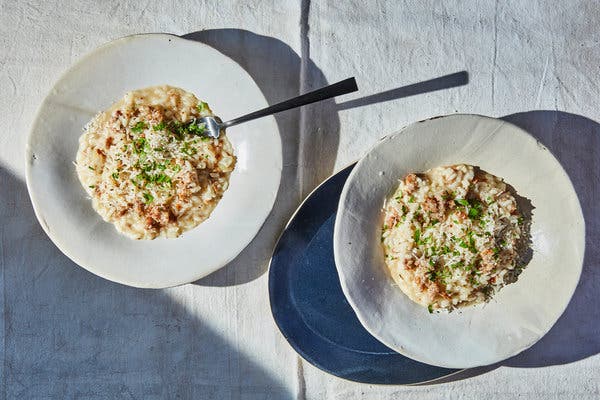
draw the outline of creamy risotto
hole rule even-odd
[[[113,223],[118,231],[134,239],[153,239],[159,236],[176,237],[193,228],[208,218],[227,188],[230,174],[234,168],[236,162],[231,144],[223,132],[217,140],[206,136],[204,125],[197,122],[198,117],[213,115],[207,104],[198,100],[194,95],[181,89],[168,86],[158,86],[129,92],[109,109],[97,115],[86,127],[80,141],[76,162],[76,168],[80,181],[92,200],[93,207],[105,221]]]
[[[430,312],[441,309],[450,310],[454,308],[486,301],[504,285],[515,281],[522,268],[519,264],[518,250],[523,236],[522,226],[523,221],[518,211],[515,198],[507,189],[507,185],[499,178],[469,165],[455,165],[434,168],[422,174],[409,174],[401,180],[398,188],[384,206],[385,213],[382,240],[386,263],[397,285],[413,301],[428,308]]]

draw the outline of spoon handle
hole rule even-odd
[[[358,90],[355,78],[349,78],[336,83],[316,90],[290,99],[251,113],[223,123],[221,127],[225,128],[262,117],[270,115],[309,104],[356,91]]]

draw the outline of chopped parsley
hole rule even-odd
[[[430,304],[428,306],[428,311],[431,315],[433,312],[433,306],[434,305]]]
[[[469,250],[473,253],[477,253],[478,252],[476,247],[475,244],[475,240],[473,237],[473,233],[471,230],[468,234],[469,245],[468,246]]]
[[[173,133],[178,140],[183,140],[185,135],[190,135],[201,136],[201,140],[210,140],[210,138],[205,135],[206,127],[204,123],[197,123],[195,119],[187,123],[184,123],[174,120],[169,123],[167,127],[169,131]]]
[[[473,201],[470,206],[468,210],[468,214],[469,218],[473,219],[477,219],[480,215],[483,207],[481,203],[477,201]]]
[[[415,202],[415,198],[414,196],[410,196],[410,198],[408,200],[409,203],[413,203]]]
[[[451,270],[447,268],[443,268],[442,270],[438,272],[438,279],[440,279],[442,283],[445,283],[447,279],[451,277],[452,276],[452,272]]]
[[[467,214],[470,219],[478,219],[481,214],[483,209],[483,205],[479,201],[475,200],[470,201],[466,199],[455,199],[455,204],[465,207]]]
[[[95,185],[90,185],[87,187],[94,189],[95,187]]]
[[[88,166],[88,170],[89,169],[93,171],[95,171],[95,168],[91,166]]]
[[[453,191],[446,191],[444,195],[441,197],[445,200],[447,200],[455,197]]]
[[[132,127],[131,128],[132,131],[137,133],[141,132],[145,129],[147,128],[147,124],[145,122],[141,121],[139,121]]]
[[[180,148],[181,152],[189,156],[191,156],[197,153],[197,150],[194,146],[190,147],[190,143],[188,142],[184,142],[183,146]]]
[[[415,242],[417,245],[421,244],[421,233],[420,229],[417,228],[414,233],[413,238]]]
[[[134,141],[133,146],[134,151],[138,154],[144,154],[149,150],[149,146],[147,143],[146,139],[142,137],[140,137]]]
[[[113,172],[111,175],[113,179],[117,180],[119,177],[119,173],[117,172]]]
[[[159,122],[161,123],[155,125],[152,127],[154,131],[161,131],[165,129],[167,125],[163,122]]]
[[[157,183],[170,185],[171,183],[171,178],[165,174],[163,173],[156,175],[153,176],[153,181]]]
[[[202,101],[198,103],[196,107],[198,111],[202,114],[203,113],[208,112],[208,105],[206,102],[202,102]]]
[[[188,131],[190,134],[197,135],[199,136],[204,134],[206,130],[206,125],[203,123],[199,123],[191,122],[188,126]]]
[[[430,269],[426,274],[429,280],[435,282],[437,278],[438,272],[434,269]]]
[[[144,202],[147,204],[152,202],[154,199],[154,198],[151,194],[147,193],[143,193]]]
[[[429,250],[431,256],[437,255],[437,249],[434,244],[434,246],[430,247]]]

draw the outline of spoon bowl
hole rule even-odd
[[[206,136],[218,139],[221,131],[225,129],[225,127],[219,117],[207,116],[199,119],[198,121],[200,125],[204,124],[205,129],[204,133]]]

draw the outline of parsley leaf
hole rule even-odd
[[[161,131],[165,129],[166,128],[166,124],[164,122],[160,122],[160,123],[153,126],[153,130],[156,131]]]
[[[188,125],[187,129],[190,134],[201,135],[206,131],[206,125],[203,123],[198,124],[194,122],[192,122]]]
[[[147,124],[145,122],[141,121],[139,121],[132,127],[131,128],[132,131],[138,133],[142,131],[147,128]]]
[[[198,103],[196,107],[199,112],[202,113],[207,112],[209,107],[207,103],[202,101]]]
[[[146,139],[142,137],[136,139],[133,144],[134,151],[138,154],[144,154],[148,148],[148,145]]]
[[[420,229],[417,228],[414,233],[414,235],[413,237],[416,244],[419,245],[421,241],[420,239],[421,233]]]
[[[478,219],[482,211],[483,207],[481,203],[475,200],[476,201],[471,202],[470,207],[468,210],[468,214],[469,218],[474,219]]]
[[[154,198],[151,194],[147,193],[143,193],[144,201],[146,204],[151,203],[154,199]]]
[[[431,281],[435,281],[437,278],[437,272],[433,269],[431,270],[430,270],[425,274],[427,275],[429,280]]]

